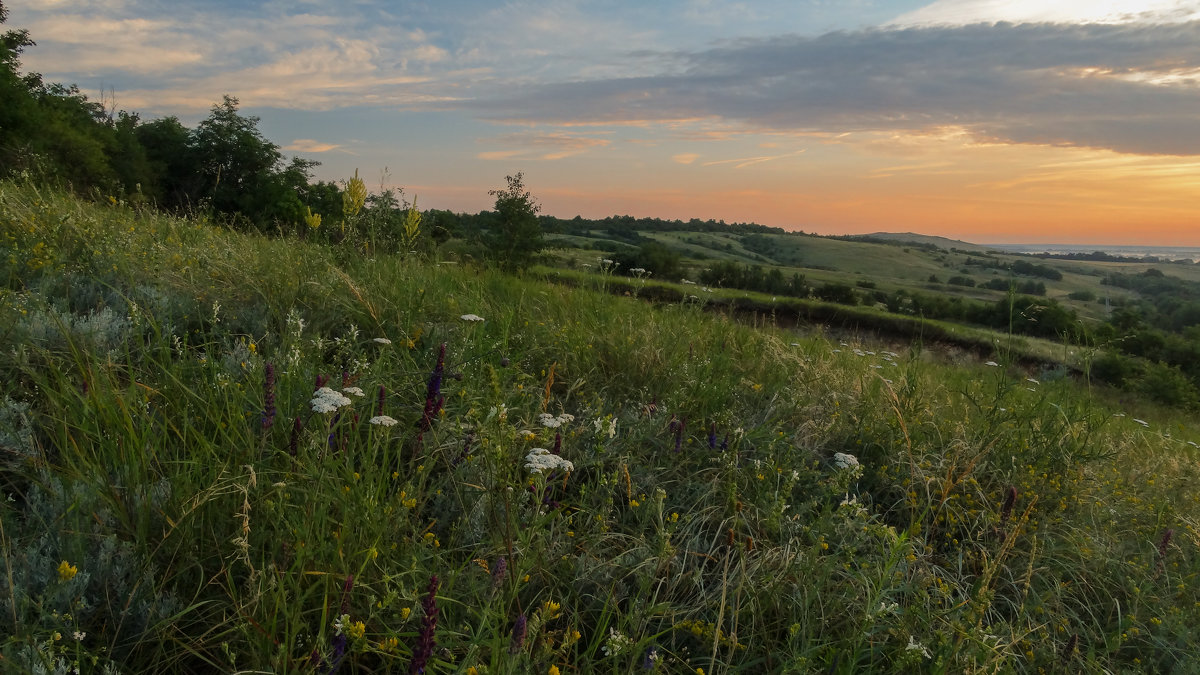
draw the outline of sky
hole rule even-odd
[[[357,170],[371,188],[398,187],[421,207],[474,212],[492,207],[491,190],[519,170],[545,213],[565,218],[615,215],[750,222],[825,234],[916,232],[982,243],[1053,243],[1200,246],[1200,0],[534,0],[346,0],[342,2],[218,0],[7,0],[9,28],[26,28],[37,44],[22,55],[22,67],[149,119],[172,114],[192,126],[228,93],[285,154],[321,161],[316,178],[342,181]]]

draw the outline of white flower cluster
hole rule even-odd
[[[845,453],[838,452],[833,455],[833,462],[835,466],[840,469],[845,469],[861,465],[860,464],[857,458],[853,455]]]
[[[480,322],[485,320],[484,318],[475,314],[465,314],[460,316],[460,320],[471,322]]]
[[[612,657],[618,655],[633,645],[633,641],[614,628],[610,627],[610,633],[605,645],[602,648],[606,656]]]
[[[552,471],[556,469],[561,469],[569,472],[573,471],[573,465],[571,462],[551,453],[546,448],[534,448],[527,454],[525,467],[533,473],[541,473],[544,471]]]
[[[927,648],[917,641],[916,641],[914,636],[910,635],[909,642],[906,647],[906,651],[916,651],[921,653],[926,659],[931,658],[931,655]]]
[[[347,387],[343,389],[343,394],[350,394],[359,397],[364,397],[365,395],[364,391],[360,387]]]
[[[564,424],[568,423],[574,420],[574,416],[569,414],[564,413],[557,416],[552,415],[548,413],[541,413],[539,416],[539,421],[544,427],[551,428],[557,428]]]
[[[339,408],[351,404],[351,400],[342,394],[333,390],[328,387],[322,387],[315,392],[310,403],[313,411],[319,413],[326,413],[335,411]]]
[[[397,420],[389,416],[383,415],[372,417],[368,422],[373,425],[381,425],[387,427],[393,426],[397,424]]]
[[[607,434],[609,438],[615,437],[617,430],[617,421],[614,417],[607,421],[603,418],[598,418],[592,422],[597,434]]]

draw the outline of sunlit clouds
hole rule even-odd
[[[748,221],[827,233],[909,230],[979,241],[1119,241],[1126,243],[1195,244],[1200,150],[1200,1],[1165,0],[1054,3],[988,0],[856,4],[677,0],[651,4],[521,1],[499,5],[465,0],[437,5],[364,1],[338,8],[214,2],[165,8],[148,0],[67,3],[11,1],[9,27],[28,28],[39,45],[24,52],[23,64],[52,81],[77,82],[86,94],[108,91],[118,107],[197,121],[224,93],[236,96],[286,150],[322,160],[319,177],[335,179],[361,170],[422,192],[422,206],[472,211],[489,206],[487,192],[506,174],[522,170],[550,213],[566,217],[622,214]]]

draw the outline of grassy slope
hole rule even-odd
[[[342,672],[406,669],[421,629],[425,589],[437,575],[437,649],[428,672],[628,672],[653,655],[665,672],[979,672],[1071,670],[1186,671],[1196,648],[1198,558],[1195,427],[1150,408],[1111,410],[1067,379],[1034,383],[1009,367],[938,365],[917,353],[745,325],[687,303],[662,305],[478,270],[219,231],[202,224],[79,203],[60,194],[0,183],[0,221],[7,285],[0,302],[0,364],[10,385],[0,416],[4,492],[0,613],[12,620],[0,650],[6,665],[117,659],[126,670],[330,670],[343,643]],[[308,409],[318,374],[338,387],[343,374],[366,393],[336,415]],[[418,438],[430,376],[441,343],[446,345],[445,407]],[[558,432],[571,474],[530,475],[523,458],[534,447],[553,447]],[[262,428],[266,364],[274,365],[276,419]],[[543,412],[575,415],[556,430],[539,423]],[[400,421],[390,428],[366,423],[380,411]],[[862,467],[838,468],[838,452],[856,455]],[[514,645],[513,625],[524,616],[527,635]],[[709,428],[727,448],[709,449]]]

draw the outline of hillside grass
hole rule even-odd
[[[428,673],[627,672],[645,667],[672,673],[1045,672],[1195,672],[1200,502],[1195,425],[1149,406],[1114,409],[1059,372],[1025,373],[1001,352],[992,365],[931,363],[917,344],[904,349],[744,322],[689,301],[652,304],[599,289],[552,284],[431,258],[364,257],[349,248],[229,232],[198,220],[178,219],[0,182],[3,293],[0,298],[0,369],[9,383],[0,410],[0,557],[0,657],[5,671],[162,672],[378,672],[410,670],[427,647]],[[538,474],[527,469],[534,448],[556,449],[572,466]],[[316,412],[312,402],[320,385],[345,393],[338,411]]]

